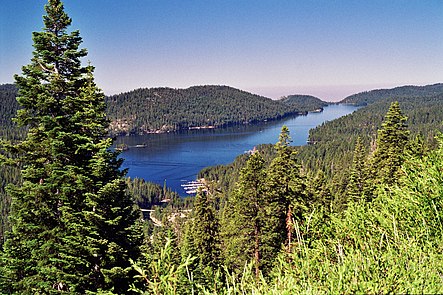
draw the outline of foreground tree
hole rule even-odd
[[[198,191],[194,199],[194,204],[191,217],[187,222],[184,240],[182,247],[183,258],[194,257],[196,258],[190,267],[194,275],[194,280],[203,285],[209,285],[213,283],[214,275],[215,271],[220,267],[220,243],[219,232],[220,228],[217,214],[216,213],[212,196],[209,192]]]
[[[6,146],[7,151],[14,153],[15,158],[9,161],[21,166],[23,183],[17,186],[10,186],[8,190],[12,198],[11,217],[12,229],[4,246],[1,280],[2,293],[39,294],[50,294],[59,292],[82,293],[100,290],[127,293],[131,280],[129,259],[138,257],[141,240],[135,226],[138,215],[131,199],[125,192],[124,172],[120,170],[121,160],[117,159],[117,154],[109,150],[113,140],[106,137],[108,124],[105,114],[104,96],[94,83],[91,66],[81,66],[81,60],[87,53],[85,49],[79,49],[82,40],[77,30],[68,34],[67,29],[71,22],[60,0],[50,0],[45,7],[47,13],[44,17],[44,31],[33,33],[34,50],[30,65],[23,67],[23,75],[15,77],[19,92],[18,101],[21,106],[16,119],[18,125],[28,127],[27,138],[16,146]]]
[[[349,184],[348,182],[346,193],[349,199],[352,199],[353,201],[357,201],[362,198],[363,194],[365,190],[365,186],[367,178],[366,153],[365,148],[360,137],[358,137],[356,143],[353,156],[353,160],[349,180]]]
[[[378,131],[377,138],[377,145],[370,161],[370,173],[368,177],[369,197],[376,185],[383,184],[391,185],[398,182],[400,175],[400,169],[404,159],[404,153],[407,146],[409,133],[406,122],[407,118],[402,113],[398,102],[393,102],[390,106],[381,127]]]
[[[249,158],[245,166],[241,171],[236,189],[229,198],[227,204],[224,208],[221,225],[222,245],[224,259],[227,266],[238,272],[242,270],[246,263],[254,260],[255,273],[257,277],[259,276],[261,261],[261,246],[263,235],[263,212],[265,203],[264,194],[264,181],[266,177],[264,161],[259,151],[255,151]]]
[[[304,196],[305,185],[300,173],[301,166],[297,163],[296,152],[290,146],[291,139],[287,126],[283,126],[278,141],[274,147],[277,153],[276,157],[272,161],[267,171],[266,186],[266,196],[265,217],[264,227],[266,235],[262,244],[263,259],[262,263],[265,270],[270,270],[274,260],[286,241],[287,247],[292,243],[293,222],[293,218],[300,220],[304,209],[306,200]]]

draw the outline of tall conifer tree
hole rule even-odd
[[[224,208],[222,219],[222,238],[223,242],[222,247],[226,265],[237,271],[241,271],[247,262],[254,261],[255,271],[257,277],[259,275],[261,260],[261,246],[263,231],[264,184],[266,176],[263,156],[256,150],[249,158],[245,166],[241,171],[236,189],[229,198],[227,204]]]
[[[349,181],[346,192],[347,196],[355,201],[359,200],[363,195],[365,190],[365,186],[367,178],[366,153],[364,146],[360,137],[358,137],[356,143],[353,156],[353,161]]]
[[[190,255],[197,258],[195,262],[192,266],[194,274],[194,280],[204,284],[213,279],[214,272],[219,267],[220,257],[220,237],[219,233],[220,229],[218,217],[216,213],[211,195],[207,192],[200,191],[195,195],[194,204],[191,217],[186,224],[186,230],[182,250],[185,258]]]
[[[396,183],[399,178],[400,168],[404,160],[404,152],[408,142],[409,131],[408,131],[406,122],[407,118],[402,113],[398,102],[393,102],[390,106],[381,127],[378,131],[377,140],[377,145],[370,161],[370,169],[369,186],[373,187],[378,184],[385,184],[390,185]]]
[[[306,190],[308,195],[309,195],[308,200],[313,206],[318,207],[323,207],[326,212],[333,212],[333,198],[331,190],[327,182],[327,179],[323,170],[318,170],[315,176],[311,178],[308,182]]]
[[[275,257],[285,242],[291,243],[292,225],[292,219],[294,215],[299,220],[305,207],[304,186],[304,182],[300,174],[301,167],[297,162],[296,153],[290,146],[291,139],[287,126],[283,126],[278,141],[274,147],[277,152],[276,156],[272,161],[267,171],[266,186],[266,205],[264,209],[266,215],[264,224],[266,236],[264,236],[263,249],[263,265],[269,269]]]
[[[22,167],[23,184],[9,187],[9,193],[12,197],[11,220],[12,228],[4,247],[1,282],[2,293],[37,294],[49,294],[64,292],[80,294],[101,289],[126,294],[131,280],[129,258],[137,259],[141,239],[135,229],[135,222],[139,215],[134,209],[132,200],[125,192],[124,172],[120,170],[121,160],[117,159],[117,154],[109,150],[113,140],[107,138],[104,96],[94,83],[91,66],[82,66],[81,59],[87,55],[86,49],[79,49],[82,40],[78,31],[67,32],[71,22],[60,0],[49,0],[45,8],[44,31],[33,33],[34,47],[33,56],[29,65],[23,67],[22,75],[15,77],[19,92],[18,101],[21,106],[16,119],[18,125],[29,127],[26,139],[10,150],[15,152],[15,162]]]
[[[197,193],[194,201],[193,212],[193,220],[194,244],[198,254],[199,262],[204,266],[209,266],[214,269],[218,265],[219,253],[219,223],[209,194],[201,191]]]

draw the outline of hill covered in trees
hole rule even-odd
[[[122,134],[136,134],[141,133],[174,131],[182,129],[205,127],[220,127],[238,124],[248,124],[268,120],[273,120],[299,113],[298,109],[287,105],[281,102],[226,86],[196,86],[185,89],[159,88],[142,89],[107,97],[107,113],[112,122],[111,127],[113,133]]]
[[[345,103],[359,105],[367,105],[383,99],[394,99],[409,97],[415,97],[434,96],[443,93],[443,83],[436,84],[423,86],[405,86],[397,87],[390,89],[380,89],[362,92],[357,94],[354,94],[343,99],[340,103]]]
[[[15,125],[12,121],[12,118],[15,117],[18,109],[18,103],[16,99],[17,93],[17,89],[15,85],[11,84],[4,84],[0,86],[0,137],[10,137],[15,135],[15,131],[13,130]]]
[[[380,128],[386,110],[393,101],[398,101],[400,104],[404,113],[408,119],[407,122],[412,138],[417,136],[428,146],[435,147],[436,143],[435,137],[439,132],[443,132],[443,93],[418,96],[410,96],[381,99],[348,115],[326,123],[311,130],[309,134],[309,141],[312,144],[300,148],[300,153],[299,157],[303,160],[304,164],[312,169],[322,169],[326,174],[333,174],[339,184],[338,178],[342,177],[345,178],[344,174],[348,169],[350,164],[352,147],[354,146],[358,136],[369,147],[373,149],[375,145],[375,140],[377,133],[377,129]]]
[[[107,116],[111,120],[110,131],[111,135],[124,135],[175,131],[192,128],[216,128],[240,124],[250,124],[270,120],[276,120],[290,115],[294,115],[319,109],[328,104],[313,96],[301,95],[292,95],[278,101],[226,86],[195,86],[185,89],[159,88],[139,89],[124,93],[107,97]],[[12,84],[0,85],[0,98],[3,103],[0,110],[2,126],[11,126],[11,118],[15,115],[18,105],[15,98],[17,94],[16,86]]]
[[[309,95],[301,95],[297,94],[299,95],[291,95],[283,97],[279,100],[282,102],[302,112],[306,112],[311,111],[322,109],[323,107],[328,105],[328,103],[316,97]]]
[[[108,137],[105,97],[95,85],[92,66],[81,66],[87,51],[79,48],[82,40],[78,31],[67,31],[71,21],[60,0],[49,0],[45,7],[44,30],[33,34],[34,50],[30,64],[23,67],[23,73],[15,77],[20,93],[16,123],[25,131],[23,138],[0,141],[0,166],[20,172],[16,181],[1,178],[3,184],[8,183],[7,192],[11,202],[9,231],[0,253],[0,294],[282,294],[405,293],[443,293],[442,273],[443,211],[443,137],[434,141],[428,136],[441,128],[441,93],[415,96],[407,95],[395,101],[378,101],[342,120],[325,124],[311,133],[311,145],[305,148],[292,147],[288,128],[284,125],[276,144],[260,147],[239,158],[225,175],[232,175],[228,190],[219,189],[216,177],[222,170],[207,174],[207,189],[198,191],[191,210],[173,204],[164,210],[151,207],[167,198],[173,203],[179,201],[174,193],[139,179],[129,180],[121,168],[122,160],[111,148],[112,139]],[[148,214],[160,213],[154,226],[143,218],[137,205],[151,209]],[[337,139],[353,147],[353,151],[336,151],[340,146],[328,146],[333,133]],[[350,153],[351,157],[349,169],[342,165]],[[253,122],[258,119],[241,118],[237,123]],[[259,114],[265,113],[258,105],[254,110]],[[383,113],[380,124],[374,114]],[[11,110],[6,107],[0,110],[7,115]],[[411,123],[403,113],[402,103]],[[336,174],[343,180],[337,184]],[[152,96],[165,97],[157,92]]]
[[[441,228],[442,189],[441,166],[443,162],[443,140],[440,135],[437,145],[430,145],[425,141],[417,140],[409,128],[399,102],[387,103],[372,143],[368,144],[357,138],[350,152],[350,165],[348,169],[334,169],[333,174],[346,173],[343,189],[334,184],[334,175],[324,173],[321,169],[313,170],[300,159],[301,148],[289,147],[288,130],[284,127],[276,145],[258,147],[254,153],[239,156],[233,164],[204,170],[202,174],[211,185],[208,193],[196,195],[192,214],[185,224],[184,236],[177,239],[177,245],[168,244],[165,250],[168,254],[176,247],[182,250],[182,261],[169,270],[185,268],[198,275],[182,284],[171,282],[162,286],[188,289],[192,286],[212,294],[225,294],[230,289],[235,294],[284,294],[295,293],[320,294],[324,293],[339,294],[348,292],[361,293],[441,293],[443,289],[440,273],[442,259],[440,246],[443,239]],[[226,272],[227,282],[208,269],[216,270],[220,265]],[[190,253],[195,259],[192,263],[183,258]],[[310,157],[322,161],[322,157],[311,153]],[[335,154],[337,163],[344,160]],[[223,181],[228,188],[219,187]]]
[[[16,116],[18,105],[16,98],[17,94],[17,88],[12,84],[0,85],[0,142],[2,139],[9,140],[16,140],[24,137],[25,131],[23,128],[19,128],[12,122],[12,118]],[[0,220],[0,244],[3,244],[4,235],[4,231],[10,228],[9,220],[8,219],[11,200],[9,196],[6,194],[5,187],[7,184],[16,183],[20,180],[20,171],[15,167],[11,167],[0,165],[0,213],[1,211]]]
[[[389,105],[396,99],[389,98],[381,99],[350,114],[332,121],[327,122],[309,131],[309,145],[294,147],[298,154],[297,157],[305,170],[313,180],[318,173],[322,174],[334,192],[337,203],[341,203],[340,199],[346,197],[346,189],[349,180],[354,149],[359,137],[367,152],[375,150],[377,131],[381,126]],[[437,144],[435,137],[443,130],[443,94],[414,97],[396,97],[407,119],[406,123],[410,132],[411,141],[409,145],[410,149],[417,145],[416,149],[428,149],[435,148]],[[204,168],[198,176],[215,182],[217,188],[227,193],[233,190],[241,169],[246,161],[248,155],[241,155],[231,164]],[[266,162],[275,155],[269,145],[258,147],[262,152]]]

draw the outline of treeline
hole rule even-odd
[[[431,96],[441,94],[443,91],[443,85],[441,82],[436,84],[423,86],[405,86],[397,87],[390,89],[380,89],[362,92],[357,94],[354,94],[343,99],[340,103],[345,103],[359,105],[368,105],[380,100],[389,98],[394,100],[398,100],[398,98]]]
[[[358,136],[365,145],[371,151],[375,148],[376,134],[377,129],[380,128],[385,113],[390,104],[394,100],[389,98],[379,100],[344,117],[328,122],[310,130],[309,139],[310,145],[299,148],[299,158],[303,163],[304,167],[310,171],[316,171],[321,170],[329,177],[336,187],[342,191],[346,184],[352,156],[352,148],[356,143]],[[438,133],[443,131],[443,93],[435,95],[431,95],[420,97],[401,97],[397,99],[400,103],[407,118],[408,128],[411,133],[410,138],[424,141],[427,146],[434,148],[437,144],[435,137]]]
[[[315,97],[304,95],[290,95],[277,101],[227,86],[196,86],[185,89],[162,88],[140,89],[112,96],[106,97],[107,115],[111,122],[109,130],[112,135],[124,135],[174,131],[191,128],[212,128],[255,123],[270,120],[277,120],[287,116],[320,109],[328,104]],[[0,85],[0,99],[4,103],[0,110],[2,126],[7,126],[18,107],[16,100],[17,90],[15,85],[11,84]],[[14,133],[11,129],[6,128],[0,132]]]
[[[16,97],[17,97],[17,89],[15,85],[11,84],[4,84],[0,86],[0,138],[16,139],[21,138],[25,133],[23,129],[18,129],[12,120],[16,115],[17,111],[19,107]]]
[[[299,110],[284,103],[226,86],[196,86],[185,89],[157,88],[145,89],[139,89],[129,92],[107,97],[107,114],[112,121],[111,132],[119,134],[137,134],[151,132],[160,132],[173,131],[195,127],[206,127],[210,126],[219,127],[240,124],[247,124],[269,120],[275,120],[290,115],[297,114]]]
[[[18,103],[16,98],[17,94],[17,89],[15,85],[11,84],[6,84],[4,85],[0,85],[0,140],[10,140],[15,141],[24,138],[25,130],[24,128],[19,128],[14,124],[12,120],[16,115],[18,108]],[[6,185],[12,183],[18,183],[21,178],[18,167],[9,167],[2,165],[0,165],[0,223],[0,244],[3,244],[4,238],[4,233],[10,229],[10,224],[8,219],[11,201],[10,196],[7,195],[5,189]]]
[[[208,193],[201,192],[195,197],[193,211],[181,229],[169,227],[171,240],[167,240],[160,256],[150,253],[151,260],[145,267],[139,266],[138,271],[147,280],[145,286],[149,292],[169,293],[175,289],[177,293],[238,294],[283,294],[287,292],[330,293],[337,294],[349,292],[366,293],[439,293],[443,291],[440,275],[442,259],[440,249],[443,236],[441,219],[443,210],[441,167],[443,163],[443,138],[438,139],[440,145],[432,147],[412,136],[398,102],[392,102],[378,129],[372,148],[358,137],[351,153],[351,164],[343,194],[331,184],[331,177],[319,170],[315,172],[301,165],[296,149],[289,146],[290,139],[287,128],[283,128],[278,142],[274,147],[264,146],[249,155],[242,155],[232,165],[201,171],[212,183]],[[228,184],[228,189],[220,188],[220,179],[228,178],[237,178]],[[181,253],[181,257],[173,256],[177,252]],[[166,268],[153,268],[159,264]]]
[[[443,293],[442,274],[443,184],[441,169],[443,162],[443,137],[435,143],[412,135],[398,101],[390,103],[383,120],[369,144],[362,136],[356,138],[348,171],[332,169],[346,158],[331,159],[331,168],[324,171],[327,152],[342,157],[329,148],[312,168],[292,146],[288,128],[283,127],[276,145],[259,147],[225,169],[205,170],[207,188],[198,192],[190,210],[189,199],[182,201],[164,187],[153,186],[140,179],[128,180],[121,168],[122,160],[111,148],[112,140],[108,135],[105,97],[95,84],[92,66],[81,66],[87,51],[80,48],[82,40],[78,31],[67,32],[71,22],[60,0],[49,0],[45,7],[44,30],[33,34],[34,48],[32,60],[15,79],[20,92],[17,99],[21,108],[14,121],[26,131],[23,138],[0,141],[0,165],[20,171],[19,178],[5,178],[7,195],[11,197],[10,226],[0,254],[0,294],[184,294],[401,293]],[[327,141],[312,136],[312,147],[322,147]],[[440,119],[430,114],[419,124]],[[149,210],[149,216],[141,217],[140,206]],[[336,173],[346,180],[336,186]],[[429,99],[430,107],[438,99],[438,95]],[[168,198],[168,206],[157,206]]]
[[[328,103],[323,101],[320,99],[316,97],[308,95],[291,95],[280,98],[282,99],[279,100],[301,112],[307,112],[316,110],[320,110],[324,107],[328,105]]]

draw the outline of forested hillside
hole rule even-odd
[[[142,89],[107,97],[107,113],[112,122],[111,127],[113,133],[122,134],[132,134],[152,132],[163,132],[196,127],[221,127],[236,124],[246,124],[269,120],[279,119],[285,116],[298,113],[297,109],[277,101],[226,86],[196,86],[185,89],[157,88]]]
[[[14,125],[11,119],[15,117],[18,107],[18,103],[16,99],[17,93],[17,89],[15,85],[11,84],[0,85],[0,137],[8,136],[8,137],[12,136],[17,132],[13,131]]]
[[[2,128],[9,130],[0,137],[0,180],[8,195],[0,199],[2,212],[2,245],[0,252],[0,294],[342,294],[347,293],[370,294],[442,294],[443,197],[443,135],[433,138],[442,130],[443,112],[443,94],[418,90],[376,101],[348,116],[322,125],[311,132],[309,146],[292,148],[289,128],[283,126],[275,145],[260,146],[241,156],[231,165],[205,169],[200,174],[205,177],[194,198],[180,199],[174,192],[140,179],[127,179],[119,154],[112,149],[105,97],[94,81],[94,67],[83,62],[88,50],[81,49],[82,39],[78,30],[67,30],[72,22],[60,0],[48,0],[43,31],[33,33],[34,49],[30,62],[14,80],[20,91],[17,101],[20,106],[15,121],[20,130],[8,121],[18,107],[13,101],[14,89],[9,85],[0,88],[0,98],[11,105],[1,104]],[[219,126],[249,123],[284,116],[291,112],[284,104],[224,86],[201,86],[183,90],[161,89],[142,89],[108,99],[108,115],[126,132],[164,131],[187,127]]]
[[[317,110],[322,109],[323,107],[328,105],[328,103],[323,101],[320,99],[316,97],[308,95],[290,95],[281,98],[280,101],[300,111],[305,112]]]
[[[284,126],[276,146],[259,146],[252,154],[239,156],[233,164],[206,169],[200,173],[210,184],[209,193],[196,195],[193,213],[186,223],[184,236],[173,246],[169,243],[165,249],[166,254],[178,247],[185,253],[178,267],[186,267],[199,276],[182,284],[162,284],[162,287],[200,288],[210,293],[221,294],[227,290],[239,290],[233,294],[288,294],[305,292],[309,294],[376,293],[442,293],[443,285],[440,275],[442,259],[440,246],[442,239],[441,227],[442,189],[441,166],[443,162],[443,140],[440,135],[438,144],[417,139],[408,125],[400,102],[386,102],[378,109],[368,107],[359,111],[383,113],[370,145],[357,137],[348,153],[350,157],[346,159],[330,150],[323,150],[326,154],[332,152],[335,163],[350,162],[348,169],[335,169],[328,175],[316,166],[312,169],[299,160],[304,148],[289,147],[288,129]],[[311,160],[322,162],[325,158],[312,152],[325,142],[321,141],[305,150]],[[430,108],[437,106],[442,96],[423,98]],[[213,271],[222,266],[229,278],[225,281]],[[419,111],[418,100],[413,105],[406,97],[402,102],[412,104],[406,109]],[[344,175],[342,187],[334,182],[338,174]],[[362,113],[355,112],[355,122],[364,122]],[[432,124],[424,128],[415,128],[433,134]],[[196,258],[195,262],[183,260],[187,253]],[[432,119],[424,119],[416,124],[438,120],[438,115]],[[410,112],[412,118],[418,113]]]
[[[436,136],[443,131],[443,92],[442,94],[417,97],[399,97],[395,99],[381,99],[346,116],[325,123],[311,130],[309,137],[309,145],[297,147],[298,157],[305,171],[313,178],[320,171],[324,174],[328,183],[333,187],[338,199],[345,194],[345,190],[349,180],[354,148],[359,137],[364,145],[366,154],[375,149],[377,132],[381,125],[389,105],[395,100],[399,101],[402,109],[407,118],[406,123],[410,132],[411,141],[433,149],[436,145]],[[203,177],[214,181],[220,185],[220,189],[227,192],[233,189],[233,185],[238,177],[241,168],[247,159],[247,155],[240,155],[232,164],[206,168],[201,171],[199,177]],[[265,160],[273,157],[271,146],[260,146]]]
[[[352,156],[351,152],[355,144],[359,136],[368,148],[373,149],[375,145],[375,139],[377,134],[377,130],[381,125],[385,113],[390,103],[395,100],[399,102],[405,115],[408,119],[406,122],[411,133],[411,139],[419,135],[421,140],[431,147],[435,147],[436,144],[435,137],[438,133],[443,131],[443,93],[440,94],[416,97],[402,97],[382,99],[356,111],[351,114],[327,123],[310,130],[309,140],[311,144],[307,146],[301,147],[299,156],[305,166],[313,170],[322,169],[327,175],[334,175],[336,184],[337,185],[345,186],[346,171],[349,171]]]
[[[24,137],[25,131],[16,127],[12,120],[16,115],[18,107],[18,103],[16,99],[17,93],[17,88],[12,84],[6,84],[4,85],[0,85],[0,140],[4,139],[9,140],[16,140]],[[8,217],[11,199],[5,192],[5,185],[12,183],[18,183],[20,179],[20,173],[16,167],[8,167],[0,164],[0,209],[1,213],[0,218],[0,243],[3,244],[4,232],[10,228]]]
[[[434,96],[443,93],[443,86],[442,82],[437,84],[422,86],[405,86],[397,87],[390,89],[382,89],[374,90],[363,92],[349,96],[343,99],[340,103],[346,103],[358,105],[365,105],[373,103],[379,100],[390,98],[396,100],[394,99],[409,97],[413,97]]]

